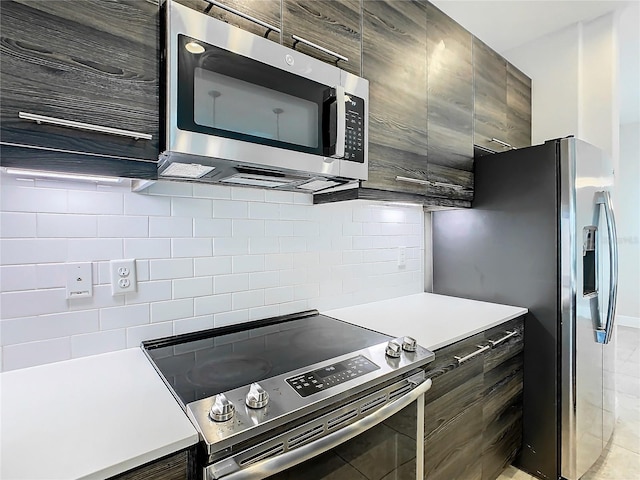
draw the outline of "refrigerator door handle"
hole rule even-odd
[[[618,260],[617,237],[615,220],[610,193],[606,191],[598,191],[595,196],[596,210],[596,218],[594,224],[597,225],[598,218],[601,204],[604,208],[605,216],[609,241],[609,264],[610,268],[609,289],[609,299],[606,320],[604,324],[604,329],[600,328],[596,330],[596,339],[598,343],[605,344],[609,343],[613,330],[615,315],[617,295]]]

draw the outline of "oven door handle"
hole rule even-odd
[[[432,380],[427,378],[409,392],[364,418],[333,433],[290,451],[258,462],[239,470],[217,476],[211,467],[205,468],[205,480],[216,480],[222,478],[226,480],[240,480],[262,478],[275,474],[299,464],[339,445],[375,426],[401,410],[420,397],[431,388]]]

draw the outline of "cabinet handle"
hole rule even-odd
[[[492,347],[495,347],[508,339],[513,337],[517,335],[518,332],[515,330],[510,332],[506,330],[507,335],[497,340],[487,340],[491,343]]]
[[[498,144],[511,149],[515,149],[517,148],[508,143],[492,137],[490,141],[497,143],[499,143]]]
[[[119,129],[103,126],[79,122],[52,117],[22,112],[18,113],[19,118],[33,121],[39,124],[43,123],[89,131],[133,138],[137,140],[139,139],[152,140],[152,135],[138,132]]]
[[[394,180],[403,182],[412,183],[421,185],[439,187],[445,187],[450,188],[456,190],[464,190],[464,186],[452,184],[442,182],[432,181],[401,176],[396,176]]]
[[[458,365],[459,365],[468,360],[492,348],[488,345],[477,345],[478,350],[474,351],[474,352],[463,357],[455,356],[453,357],[458,361]]]
[[[324,47],[318,45],[300,37],[295,35],[290,35],[294,40],[293,46],[294,50],[296,45],[299,42],[311,47],[319,50],[331,56],[336,57],[336,64],[340,60],[345,61],[343,62],[348,62],[348,58],[330,50]]]
[[[257,24],[267,29],[267,30],[264,36],[266,39],[270,32],[273,31],[279,34],[282,33],[280,29],[270,24],[226,5],[214,0],[205,0],[210,4],[205,8],[204,13],[208,14],[214,5],[215,6],[222,9],[239,16],[247,20]]]

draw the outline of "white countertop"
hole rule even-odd
[[[372,303],[322,312],[323,314],[389,335],[398,337],[406,335],[414,337],[420,345],[430,350],[435,350],[522,315],[528,311],[526,308],[496,304],[427,293],[422,293]]]
[[[197,443],[197,432],[141,350],[135,348],[126,350],[8,372],[0,374],[1,427],[0,476],[3,480],[38,479],[104,478],[123,472]]]

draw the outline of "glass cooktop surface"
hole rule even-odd
[[[253,322],[233,328],[215,329],[148,342],[143,345],[153,363],[173,390],[183,405],[207,397],[326,360],[390,340],[392,337],[319,314],[312,314],[306,316]]]

